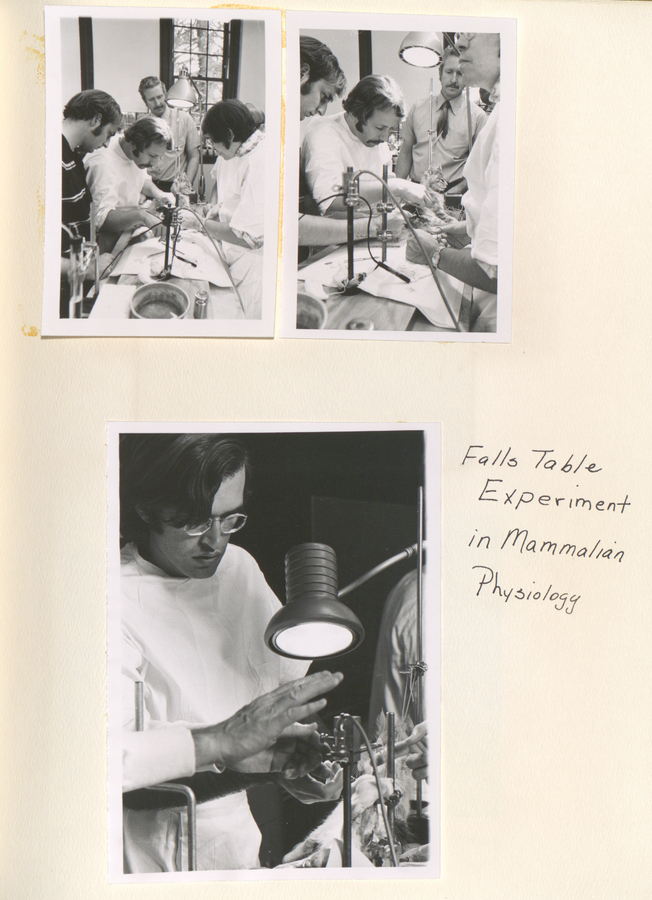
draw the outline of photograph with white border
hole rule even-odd
[[[113,883],[242,880],[328,880],[344,878],[438,878],[440,873],[440,426],[436,424],[210,423],[117,422],[108,424],[108,795],[109,881]]]
[[[334,339],[379,339],[511,342],[516,65],[516,19],[404,15],[286,12],[286,109],[281,334],[287,337]]]
[[[281,122],[281,16],[278,10],[45,6],[46,140],[45,255],[42,330],[43,335],[89,336],[274,337],[277,279]]]

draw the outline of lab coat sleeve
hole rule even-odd
[[[123,791],[128,791],[176,779],[193,775],[195,771],[195,749],[191,730],[182,726],[171,727],[140,732],[124,732],[122,738],[122,757]]]
[[[229,224],[232,230],[244,239],[253,249],[262,246],[264,235],[265,162],[264,141],[256,149],[251,152],[248,170],[242,184],[239,202],[231,217]]]
[[[499,162],[498,141],[496,140],[485,171],[486,179],[486,192],[473,237],[471,247],[471,255],[482,267],[486,271],[494,277],[498,263],[498,178]]]
[[[320,212],[323,216],[333,200],[322,203],[328,198],[343,191],[343,174],[346,170],[347,166],[343,153],[344,149],[341,141],[334,139],[330,129],[319,127],[319,124],[310,129],[304,140],[302,151],[305,178],[315,202],[320,203]]]
[[[109,212],[119,207],[119,196],[116,179],[110,167],[101,157],[95,158],[91,157],[87,162],[87,171],[86,178],[95,208],[95,225],[98,230],[102,227]]]

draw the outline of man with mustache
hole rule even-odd
[[[107,146],[92,153],[85,161],[87,172],[87,181],[95,206],[96,225],[99,237],[113,242],[122,231],[141,225],[149,228],[160,224],[160,218],[151,209],[141,205],[141,195],[158,203],[175,204],[175,198],[173,194],[159,190],[145,170],[163,158],[164,154],[172,148],[172,134],[164,119],[147,116],[136,121],[121,134],[115,135]]]
[[[186,110],[172,108],[168,106],[165,86],[157,76],[147,76],[141,80],[138,90],[150,114],[165,121],[172,131],[175,146],[171,151],[167,151],[162,159],[150,171],[155,184],[164,192],[170,192],[176,179],[185,184],[188,190],[193,183],[198,170],[200,159],[200,137],[196,126],[190,114]]]
[[[459,55],[459,65],[466,84],[484,89],[489,92],[489,100],[495,104],[470,154],[464,169],[468,189],[462,200],[467,220],[437,227],[439,233],[432,235],[421,231],[420,237],[433,266],[473,287],[473,305],[470,321],[470,331],[495,332],[497,327],[499,155],[500,91],[500,35],[496,33],[458,33],[455,37],[455,45]],[[415,262],[425,262],[422,250],[410,234],[407,245],[407,257]]]
[[[396,165],[396,176],[423,182],[429,163],[429,144],[432,139],[432,166],[440,168],[448,190],[460,195],[467,190],[467,183],[463,175],[463,169],[473,144],[486,119],[486,114],[474,103],[469,106],[471,122],[470,135],[467,114],[467,106],[463,93],[465,84],[456,50],[450,49],[445,53],[439,68],[441,93],[432,101],[432,126],[430,97],[416,102],[408,113],[401,133],[403,141]],[[434,134],[430,135],[431,127]]]
[[[344,216],[346,209],[343,196],[334,196],[342,193],[343,176],[350,165],[356,170],[365,169],[381,177],[384,165],[391,167],[392,157],[387,141],[390,135],[397,131],[405,113],[405,103],[400,87],[391,77],[371,75],[360,80],[342,103],[344,111],[316,122],[309,130],[303,142],[302,162],[305,179],[312,196],[322,215]],[[392,179],[392,189],[399,200],[420,205],[424,205],[425,187],[401,179]],[[371,204],[382,198],[382,186],[376,177],[366,175],[360,177],[360,193]],[[356,211],[356,215],[367,215],[367,209],[363,204]]]

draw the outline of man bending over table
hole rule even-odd
[[[149,228],[160,225],[160,218],[150,206],[141,206],[141,196],[159,203],[175,204],[174,194],[162,191],[154,184],[146,169],[157,163],[172,146],[172,135],[166,122],[162,118],[143,117],[130,126],[121,134],[114,136],[107,147],[92,153],[85,162],[87,170],[87,180],[95,207],[96,230],[105,244],[112,246],[120,233],[138,226]]]

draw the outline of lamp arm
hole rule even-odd
[[[416,543],[402,550],[397,554],[374,567],[354,581],[338,591],[337,595],[340,599],[354,590],[376,575],[388,568],[401,561],[413,558],[417,555],[418,549],[418,544]],[[426,548],[426,543],[424,540],[421,545]]]

